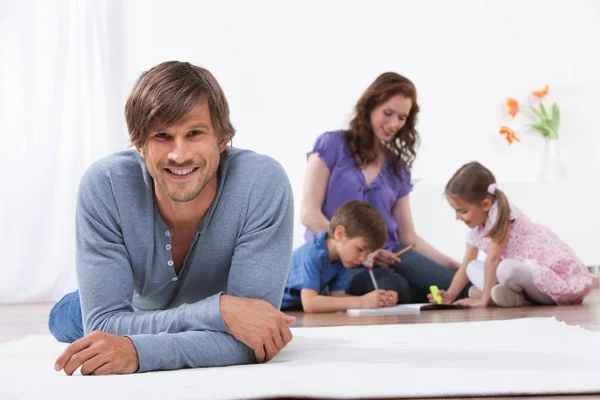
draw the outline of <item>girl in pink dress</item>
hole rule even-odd
[[[495,178],[491,172],[478,162],[471,162],[461,167],[446,185],[445,194],[449,204],[456,210],[456,219],[461,220],[471,228],[467,238],[467,249],[461,266],[447,291],[440,291],[444,303],[453,303],[474,307],[485,307],[492,304],[502,307],[524,306],[526,297],[531,304],[580,304],[584,298],[598,283],[598,278],[592,274],[564,242],[546,227],[534,223],[508,201],[504,193],[497,187]],[[469,298],[454,301],[459,293],[465,288],[469,281],[475,286],[469,290]],[[484,263],[476,259],[480,250],[488,254]]]

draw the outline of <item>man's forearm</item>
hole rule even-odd
[[[254,353],[250,348],[243,344],[227,333],[206,331],[202,332],[191,331],[172,334],[144,335],[129,335],[137,350],[139,362],[139,372],[144,372],[160,370],[173,370],[185,368],[214,367],[255,363]]]
[[[221,317],[219,304],[221,293],[191,304],[185,304],[173,309],[153,311],[135,311],[126,308],[127,304],[119,304],[116,300],[112,302],[95,298],[82,289],[81,293],[84,330],[86,334],[92,331],[97,330],[120,336],[130,335],[168,333],[175,333],[189,331],[207,331],[228,332]]]

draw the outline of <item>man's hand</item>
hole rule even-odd
[[[54,367],[57,372],[63,369],[67,375],[72,375],[81,365],[81,375],[89,375],[129,374],[136,372],[139,368],[139,361],[136,349],[132,342],[129,338],[114,335],[98,331],[94,331],[69,345],[66,349],[57,359]]]
[[[296,318],[285,314],[279,311],[266,301],[262,300],[245,298],[226,295],[221,295],[220,303],[221,316],[230,334],[253,350],[255,355],[256,361],[260,363],[269,361],[291,341],[292,334],[287,324],[294,322]]]
[[[369,268],[372,268],[377,266],[382,267],[387,267],[392,264],[397,263],[401,261],[394,253],[388,250],[384,249],[378,249],[368,255],[363,263],[363,265]]]

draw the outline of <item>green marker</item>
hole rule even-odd
[[[433,296],[436,303],[441,304],[442,302],[442,296],[440,295],[438,295],[438,287],[435,285],[431,285],[430,287],[430,291]]]

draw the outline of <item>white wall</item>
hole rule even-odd
[[[476,158],[492,169],[501,183],[536,182],[542,145],[540,134],[524,129],[516,130],[523,142],[509,147],[497,132],[500,124],[522,127],[527,121],[521,118],[511,122],[506,115],[504,99],[511,96],[523,101],[530,99],[530,91],[551,84],[550,100],[558,101],[562,112],[561,149],[567,165],[570,188],[599,175],[600,161],[594,156],[600,142],[597,132],[596,99],[600,89],[600,62],[596,48],[600,33],[600,1],[437,0],[425,1],[309,1],[293,4],[271,1],[235,2],[208,2],[186,1],[153,2],[132,0],[125,5],[125,81],[131,84],[142,70],[168,59],[186,60],[206,67],[214,73],[228,96],[237,133],[233,144],[269,154],[281,162],[290,176],[296,200],[296,246],[302,243],[302,229],[298,217],[306,153],[321,132],[346,126],[357,98],[378,74],[390,70],[406,75],[417,85],[421,110],[419,128],[423,140],[413,172],[420,185],[441,186],[462,163]],[[448,211],[443,220],[436,219],[439,212],[426,207],[446,207],[445,203],[424,199],[416,189],[413,204],[418,229],[437,246],[460,258],[463,245],[448,247],[443,237],[461,232]],[[549,205],[542,222],[552,224],[552,197],[538,200]]]
[[[121,132],[123,107],[116,102],[122,91],[121,10],[117,1],[44,0],[0,0],[0,255],[0,303],[52,300],[76,286],[74,270],[74,219],[77,189],[82,173],[91,162],[108,153],[122,148],[126,143]]]
[[[513,188],[516,203],[524,199],[526,208],[564,237],[588,263],[600,264],[600,252],[595,249],[600,218],[592,203],[599,193],[600,160],[594,156],[600,142],[597,132],[597,95],[600,91],[600,62],[596,48],[600,37],[600,2],[593,0],[482,0],[305,1],[298,3],[271,1],[21,0],[0,0],[0,155],[3,188],[0,203],[0,301],[52,300],[74,286],[74,208],[78,177],[90,162],[126,145],[127,137],[122,110],[131,86],[142,71],[166,60],[186,60],[210,69],[221,83],[229,100],[237,133],[234,144],[268,154],[280,161],[290,176],[296,199],[296,246],[301,243],[303,230],[298,217],[306,153],[321,132],[346,127],[356,100],[378,74],[394,70],[412,79],[419,90],[421,145],[413,173],[417,184],[412,199],[417,229],[433,244],[458,259],[462,252],[463,227],[453,221],[451,212],[437,194],[452,172],[464,162],[478,158],[495,172],[501,186]],[[503,101],[508,96],[525,100],[530,90],[551,84],[551,99],[559,102],[562,109],[561,145],[568,167],[568,182],[541,190],[536,182],[542,140],[536,132],[517,131],[524,142],[508,147],[497,131],[500,124],[508,122]]]

